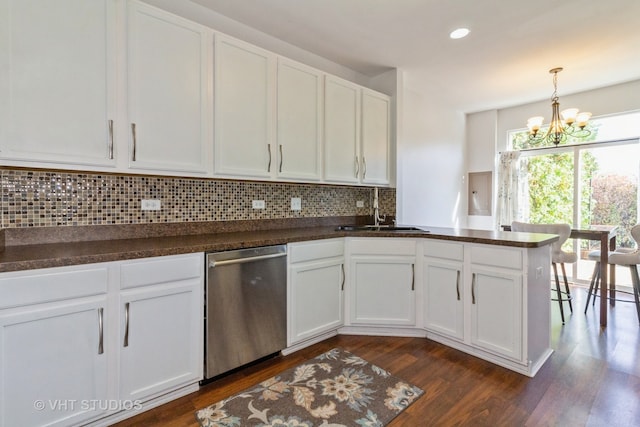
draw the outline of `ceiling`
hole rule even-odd
[[[328,0],[192,0],[197,3],[237,21],[366,75],[373,76],[392,68],[403,69],[406,86],[467,113],[549,99],[553,90],[550,68],[565,67],[558,76],[559,95],[568,94],[640,79],[640,0]],[[468,27],[472,32],[464,39],[450,40],[449,31],[461,26]]]

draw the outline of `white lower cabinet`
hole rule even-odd
[[[459,340],[464,340],[464,305],[465,301],[463,263],[463,244],[437,241],[424,241],[423,277],[424,283],[423,316],[425,329]]]
[[[415,266],[416,260],[416,243],[413,239],[373,238],[365,239],[347,239],[349,257],[350,285],[349,299],[350,325],[361,325],[412,326],[416,324],[415,310],[416,302],[415,292],[416,288]]]
[[[343,238],[317,241],[289,244],[288,290],[289,296],[288,313],[288,347],[330,332],[335,331],[343,325],[343,297],[346,278],[344,266],[344,245]]]
[[[107,338],[113,326],[106,322],[108,311],[107,295],[108,281],[108,268],[96,265],[71,268],[38,270],[22,273],[3,273],[0,277],[0,425],[6,427],[22,425],[28,426],[43,425],[61,426],[81,423],[104,414],[106,410],[92,408],[89,403],[108,399],[108,355]]]
[[[549,337],[550,332],[548,284],[546,279],[549,273],[550,257],[549,247],[533,248],[524,248],[466,243],[454,243],[435,240],[424,240],[423,245],[424,293],[423,316],[427,337],[532,377],[551,353]]]
[[[173,258],[165,259],[134,261],[123,264],[121,270],[121,288],[119,309],[120,317],[120,394],[122,399],[144,400],[184,385],[198,381],[202,378],[203,342],[202,308],[203,302],[202,255]]]
[[[118,412],[144,403],[162,394],[177,393],[179,389],[195,384],[194,391],[202,373],[202,330],[203,254],[145,259],[133,262],[118,262],[5,273],[0,275],[0,426],[33,425],[64,426],[85,424],[93,422],[108,423],[106,415],[122,419],[135,414]],[[128,317],[128,346],[124,342]],[[129,307],[128,315],[115,304]]]
[[[522,274],[496,271],[491,269],[472,266],[471,301],[471,333],[470,340],[472,345],[497,354],[517,360],[521,360],[523,331],[522,326]]]

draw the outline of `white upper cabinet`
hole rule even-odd
[[[212,32],[200,25],[136,1],[129,3],[128,18],[128,113],[129,167],[133,168],[203,173],[207,172],[210,160],[210,112],[208,93],[208,81]]]
[[[389,184],[389,161],[390,139],[390,97],[367,89],[362,89],[362,159],[361,176],[362,182],[366,184],[383,185]]]
[[[321,148],[322,74],[317,70],[279,57],[277,75],[277,129],[278,160],[277,177],[285,178],[316,181],[321,179]]]
[[[325,84],[324,137],[324,177],[326,181],[334,182],[357,183],[359,179],[360,162],[359,153],[360,127],[360,90],[359,86],[344,80],[331,76],[326,76]]]
[[[0,165],[185,176],[386,186],[390,184],[390,97],[278,55],[137,0],[0,0]]]
[[[17,164],[21,161],[103,166],[115,166],[113,147],[113,126],[115,103],[115,0],[29,0],[1,0],[0,5],[0,157],[10,160],[9,164]]]
[[[390,151],[390,98],[385,95],[359,86],[332,76],[327,76],[325,82],[325,97],[324,150],[325,158],[324,177],[326,181],[342,183],[359,183],[371,185],[388,185],[390,181],[389,165]]]
[[[214,157],[216,174],[243,177],[269,178],[277,166],[276,146],[272,142],[274,99],[275,55],[251,45],[225,36],[216,36],[215,47],[214,95],[215,103],[215,146]]]

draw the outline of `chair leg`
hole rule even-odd
[[[572,304],[571,300],[572,300],[569,287],[568,284],[566,272],[564,263],[562,263],[561,266],[562,271],[564,280],[565,290],[571,313],[573,312],[572,308]]]
[[[597,296],[599,290],[600,274],[600,269],[598,266],[598,269],[596,273],[596,283],[594,287],[594,297],[592,303],[592,305],[596,306],[595,305],[595,300],[596,300],[595,296]]]
[[[640,279],[637,267],[637,265],[630,265],[632,280],[634,291],[634,296],[637,314],[639,323],[640,323]]]
[[[556,287],[557,297],[559,304],[560,311],[562,323],[564,326],[565,322],[564,313],[562,299],[562,294],[560,288],[559,278],[557,270],[557,266],[556,263],[552,263],[552,265],[554,272]]]
[[[586,314],[588,309],[589,302],[593,294],[593,302],[595,305],[595,296],[597,293],[597,285],[599,277],[599,267],[600,263],[596,261],[593,274],[591,280],[585,307],[584,313]],[[593,291],[595,286],[595,292]]]

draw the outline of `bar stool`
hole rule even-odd
[[[556,294],[559,305],[562,323],[565,324],[564,310],[563,303],[568,302],[571,314],[572,312],[572,300],[567,278],[565,267],[565,263],[575,263],[577,260],[577,254],[573,252],[567,252],[562,250],[562,246],[569,237],[571,232],[571,226],[568,224],[533,224],[514,221],[511,226],[511,230],[517,232],[543,233],[559,235],[559,239],[552,244],[552,253],[551,260],[554,273]],[[557,268],[557,263],[561,265],[565,288],[564,292],[561,290]]]
[[[624,253],[616,251],[609,255],[609,263],[613,265],[624,265],[630,268],[632,282],[635,302],[639,322],[640,324],[640,280],[638,270],[638,264],[640,264],[640,224],[636,224],[631,230],[631,234],[636,243],[637,248],[634,252],[628,253]]]
[[[587,256],[587,260],[595,261],[594,269],[592,275],[589,288],[587,300],[586,301],[584,313],[587,314],[588,307],[591,297],[593,297],[592,305],[595,305],[595,300],[598,292],[600,280],[600,266],[601,254],[600,250],[595,250],[590,252]],[[615,252],[622,253],[631,253],[636,250],[632,248],[618,248]]]

